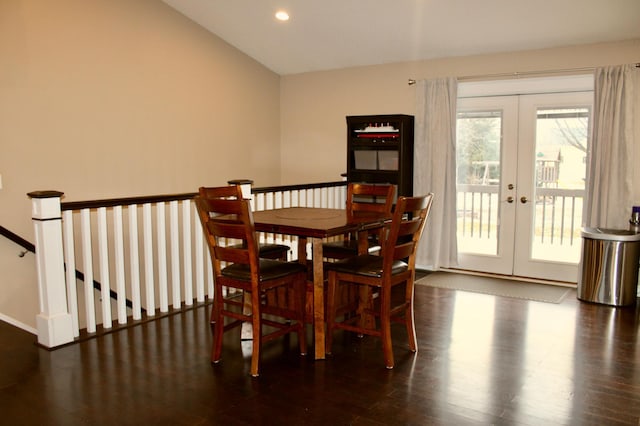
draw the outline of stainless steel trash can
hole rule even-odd
[[[582,233],[583,241],[577,291],[577,298],[584,301],[616,306],[628,306],[636,303],[638,280],[638,272],[640,257],[640,234],[627,230],[621,230],[601,228],[583,228]]]

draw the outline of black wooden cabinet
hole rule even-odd
[[[369,116],[347,116],[347,178],[348,182],[390,183],[397,186],[396,195],[413,196],[414,117],[410,115],[371,115]]]

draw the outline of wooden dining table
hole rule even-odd
[[[311,242],[312,250],[313,288],[313,319],[315,359],[325,359],[325,316],[324,293],[323,252],[323,243],[327,238],[353,232],[358,232],[358,244],[360,253],[367,253],[367,239],[364,231],[380,227],[391,218],[387,215],[371,212],[360,212],[350,213],[345,209],[338,209],[307,207],[292,207],[258,211],[252,212],[256,231],[269,233],[298,236],[298,261],[307,264],[307,254],[306,250],[307,242]]]

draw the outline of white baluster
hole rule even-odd
[[[78,305],[77,298],[77,288],[75,254],[74,232],[73,219],[73,211],[68,210],[63,213],[64,247],[66,271],[66,278],[67,300],[68,308],[72,319],[73,331],[73,336],[78,338],[79,334]]]
[[[193,289],[192,264],[191,215],[191,200],[187,199],[182,201],[183,213],[182,212],[183,226],[183,260],[184,282],[184,301],[186,306],[190,306],[193,305]]]
[[[119,324],[126,324],[127,322],[125,271],[124,250],[123,220],[122,211],[122,206],[115,206],[113,210],[114,230],[115,271],[117,299],[117,315]]]
[[[170,241],[171,253],[170,258],[172,281],[172,297],[174,309],[179,309],[181,305],[180,271],[179,226],[178,203],[177,201],[172,201],[169,203],[170,207]]]
[[[204,288],[205,284],[204,279],[204,262],[211,262],[203,256],[205,256],[203,232],[202,233],[201,226],[195,225],[195,246],[196,254],[195,252],[196,272],[196,297],[198,302],[204,302],[205,298],[205,293]],[[200,223],[197,211],[194,208],[194,220],[196,224]]]
[[[311,189],[305,189],[304,191],[303,189],[304,197],[304,203],[303,207],[313,207],[313,190]]]
[[[266,204],[265,209],[270,210],[274,208],[274,193],[267,193],[269,194],[265,194],[265,198]]]
[[[159,304],[160,312],[168,312],[168,283],[167,270],[166,237],[165,202],[160,202],[156,204],[156,211],[157,221],[156,225],[157,241],[158,279]]]
[[[316,191],[314,188],[306,190],[307,207],[315,207],[316,205],[315,199],[316,195]]]
[[[153,244],[152,229],[151,203],[147,203],[143,205],[143,222],[144,244],[144,257],[145,277],[146,309],[147,316],[155,316],[155,301],[154,278]]]
[[[341,188],[343,187],[333,187],[331,193],[332,206],[330,207],[340,209],[345,207],[341,202]]]
[[[273,194],[274,198],[274,204],[273,202],[274,208],[281,208],[283,203],[283,193],[281,192],[276,192]]]
[[[97,209],[98,227],[98,246],[100,273],[102,317],[102,322],[103,328],[108,329],[112,327],[111,309],[110,286],[109,261],[108,254],[108,243],[106,217],[106,207],[101,207]]]
[[[291,191],[286,191],[283,193],[282,200],[282,206],[280,207],[287,208],[291,207]]]
[[[256,211],[260,211],[265,210],[265,193],[261,193],[254,197],[253,210]]]
[[[92,240],[91,235],[91,222],[89,209],[81,209],[81,230],[83,259],[84,277],[85,307],[86,315],[86,329],[88,333],[94,333],[96,330],[95,307],[94,299],[93,278]]]
[[[132,315],[134,320],[141,320],[141,307],[140,286],[139,249],[138,234],[137,205],[128,205],[129,221],[129,248],[130,270],[130,280],[132,304]]]

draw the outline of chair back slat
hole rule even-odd
[[[233,263],[250,264],[250,257],[248,249],[231,248],[222,246],[217,246],[214,248],[215,252],[215,256],[218,260],[226,262]]]
[[[401,260],[409,257],[413,251],[414,245],[413,240],[403,244],[395,244],[393,252],[393,260]]]
[[[196,204],[210,250],[216,274],[220,273],[220,262],[248,264],[254,273],[258,273],[258,247],[252,213],[249,200],[234,198],[225,199],[221,198],[204,198],[199,195],[195,199]],[[231,248],[231,239],[234,244]]]
[[[386,233],[386,239],[383,244],[384,270],[385,274],[390,274],[392,269],[391,266],[395,260],[406,260],[409,265],[409,269],[413,270],[415,266],[415,256],[418,244],[424,228],[432,203],[433,193],[426,194],[428,195],[417,197],[406,197],[402,196],[398,198],[391,224]]]
[[[352,183],[348,185],[347,194],[347,201],[346,199],[347,210],[354,212],[358,211],[367,212],[391,213],[395,190],[394,185],[378,185],[359,183]]]
[[[227,185],[229,186],[215,187],[199,187],[199,194],[202,198],[209,199],[215,198],[232,199],[236,199],[243,198],[242,191],[240,185]]]
[[[246,234],[246,230],[242,222],[232,222],[222,219],[218,215],[218,217],[211,218],[208,224],[208,228],[212,234],[220,238],[226,238],[233,239],[246,240],[247,236]]]
[[[404,220],[400,223],[399,236],[410,235],[414,234],[414,233],[419,231],[422,224],[422,218],[418,217],[411,220]]]

